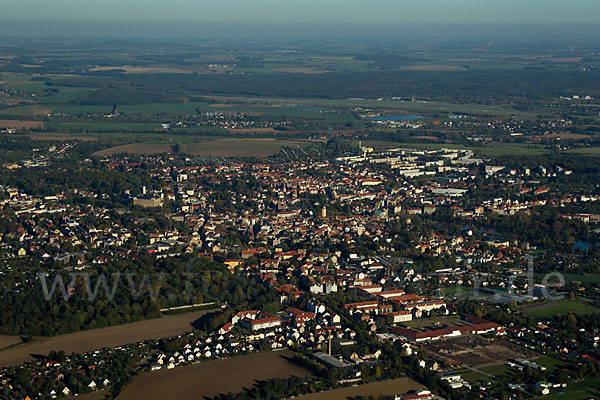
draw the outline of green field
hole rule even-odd
[[[510,367],[503,364],[499,365],[492,366],[479,368],[480,371],[484,373],[492,375],[498,377],[506,376],[510,375],[516,371]]]
[[[192,115],[196,113],[196,108],[202,108],[208,105],[207,103],[197,102],[191,102],[187,103],[154,103],[138,105],[123,105],[118,106],[118,112],[128,114],[160,114],[183,115]]]
[[[37,99],[40,104],[54,104],[67,103],[71,101],[80,99],[86,96],[95,89],[77,88],[60,87],[56,86],[52,86],[51,89],[57,89],[60,91],[49,96],[45,96]]]
[[[97,106],[91,105],[72,105],[67,104],[63,105],[56,105],[52,106],[52,113],[69,114],[81,114],[86,113],[91,114],[95,113],[102,114],[110,114],[113,108],[114,107],[106,105]]]
[[[46,106],[34,105],[29,105],[25,106],[20,106],[0,109],[0,114],[10,115],[28,118],[38,115],[48,114],[52,112],[52,108]]]
[[[558,315],[563,315],[571,313],[574,314],[583,314],[596,313],[600,312],[600,309],[577,300],[567,300],[554,303],[548,307],[529,310],[524,312],[530,315],[540,318],[548,319]]]
[[[0,77],[0,81],[9,82],[16,82],[29,81],[33,78],[32,77],[31,75],[20,74],[14,75],[5,75],[1,74]]]
[[[596,399],[600,398],[600,378],[595,378],[593,379],[586,379],[582,381],[567,384],[567,388],[561,389],[559,390],[564,390],[564,394],[557,393],[542,397],[543,399],[552,400],[579,400]]]
[[[546,367],[549,371],[553,371],[554,369],[568,367],[568,363],[566,363],[561,360],[551,356],[546,355],[533,360],[535,363],[541,366]]]
[[[566,281],[575,281],[585,283],[593,283],[600,284],[600,274],[577,274],[561,273],[563,277],[564,277]],[[543,279],[545,274],[539,273],[535,274],[536,278]]]
[[[591,147],[587,148],[579,148],[566,150],[567,153],[572,153],[588,155],[600,155],[600,147]]]
[[[471,370],[470,370],[465,369],[456,371],[460,373],[462,378],[468,381],[473,384],[479,384],[479,383],[493,380],[493,378],[483,373]]]
[[[157,141],[149,141],[132,143],[116,146],[99,151],[93,154],[97,156],[109,156],[122,153],[141,154],[148,154],[174,152],[174,145],[179,142],[181,146],[180,152],[192,155],[206,157],[267,157],[277,153],[284,146],[300,146],[304,143],[297,141],[293,141],[269,139],[242,139],[220,138],[211,138],[214,140],[193,141],[193,143],[188,136],[188,141],[181,140]]]
[[[53,128],[59,131],[70,132],[74,131],[89,130],[93,131],[94,130],[106,131],[111,130],[136,131],[152,131],[161,127],[158,123],[144,123],[122,122],[45,122],[44,126],[48,128]]]

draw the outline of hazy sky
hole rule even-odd
[[[534,23],[597,24],[600,13],[600,0],[381,0],[101,0],[2,0],[0,19],[8,20],[12,19],[55,20],[132,21],[146,22],[157,21],[167,22],[258,23],[269,22],[292,23],[380,23],[411,23],[415,24],[432,23],[459,24],[472,23],[525,24]]]

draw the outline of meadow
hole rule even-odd
[[[546,307],[536,308],[529,310],[525,310],[526,313],[535,317],[545,319],[549,319],[555,316],[570,314],[583,314],[596,313],[600,312],[600,309],[589,304],[576,300],[565,300],[551,303]]]

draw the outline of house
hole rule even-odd
[[[436,398],[436,396],[429,391],[427,390],[417,390],[405,394],[403,395],[397,395],[395,396],[395,400],[432,400]]]
[[[394,311],[382,314],[383,315],[387,317],[387,315],[391,315],[393,319],[393,323],[398,323],[403,322],[412,321],[413,317],[413,315],[411,311],[407,310],[403,310],[399,311]]]
[[[259,312],[254,319],[247,317],[245,317],[239,321],[240,326],[244,328],[253,330],[253,331],[271,328],[277,327],[281,326],[281,321],[280,317],[270,315],[265,313]]]
[[[218,330],[219,335],[220,334],[225,334],[229,332],[233,327],[233,323],[229,322],[225,324]]]
[[[302,325],[311,320],[315,318],[315,314],[314,313],[301,310],[300,310],[296,308],[290,307],[285,310],[285,311],[289,313],[292,317],[293,321],[296,326]]]
[[[321,314],[325,312],[325,306],[321,303],[313,299],[311,299],[307,301],[307,309],[312,312],[317,314]]]

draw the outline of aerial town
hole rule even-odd
[[[518,398],[562,392],[586,370],[596,368],[593,352],[600,342],[600,330],[579,317],[543,319],[564,307],[594,312],[600,292],[588,282],[563,276],[588,276],[584,264],[594,253],[564,252],[560,236],[585,233],[598,242],[600,215],[590,212],[600,197],[597,190],[574,189],[565,184],[580,172],[566,165],[551,164],[523,166],[501,165],[493,157],[477,157],[472,150],[456,148],[434,150],[394,147],[378,150],[358,144],[352,153],[328,159],[306,161],[201,159],[184,155],[117,156],[79,159],[75,168],[81,172],[100,170],[118,180],[90,182],[80,177],[52,191],[48,185],[30,187],[28,175],[59,168],[79,143],[70,141],[35,150],[33,158],[4,165],[4,170],[24,172],[16,184],[2,186],[3,227],[1,246],[3,285],[3,318],[7,326],[23,323],[34,336],[69,332],[68,326],[81,322],[87,329],[109,326],[127,317],[127,322],[179,311],[199,311],[210,318],[201,318],[181,334],[80,353],[60,351],[17,365],[6,364],[0,373],[6,398],[51,398],[100,391],[116,391],[124,384],[122,374],[114,372],[114,363],[125,363],[132,376],[266,351],[293,351],[293,362],[313,372],[320,390],[380,378],[419,377],[422,386],[399,394],[401,398],[476,397],[499,393]],[[112,299],[109,286],[115,301],[124,303],[80,316],[65,315],[58,304],[94,294]],[[9,313],[10,304],[29,304],[22,294],[42,285],[58,303],[20,315]],[[121,295],[131,282],[124,276],[133,266],[148,273],[148,281],[138,280],[138,295],[158,289],[141,307]],[[537,216],[562,226],[548,241],[509,221]],[[24,370],[32,371],[29,385],[23,385]],[[549,269],[549,262],[558,260],[562,270]],[[526,229],[548,229],[525,221]],[[221,280],[205,279],[218,274]]]
[[[2,3],[0,14],[0,400],[581,400],[600,399],[600,6],[598,2],[437,0],[360,2],[236,0],[213,2],[133,0],[90,2],[28,0]]]

